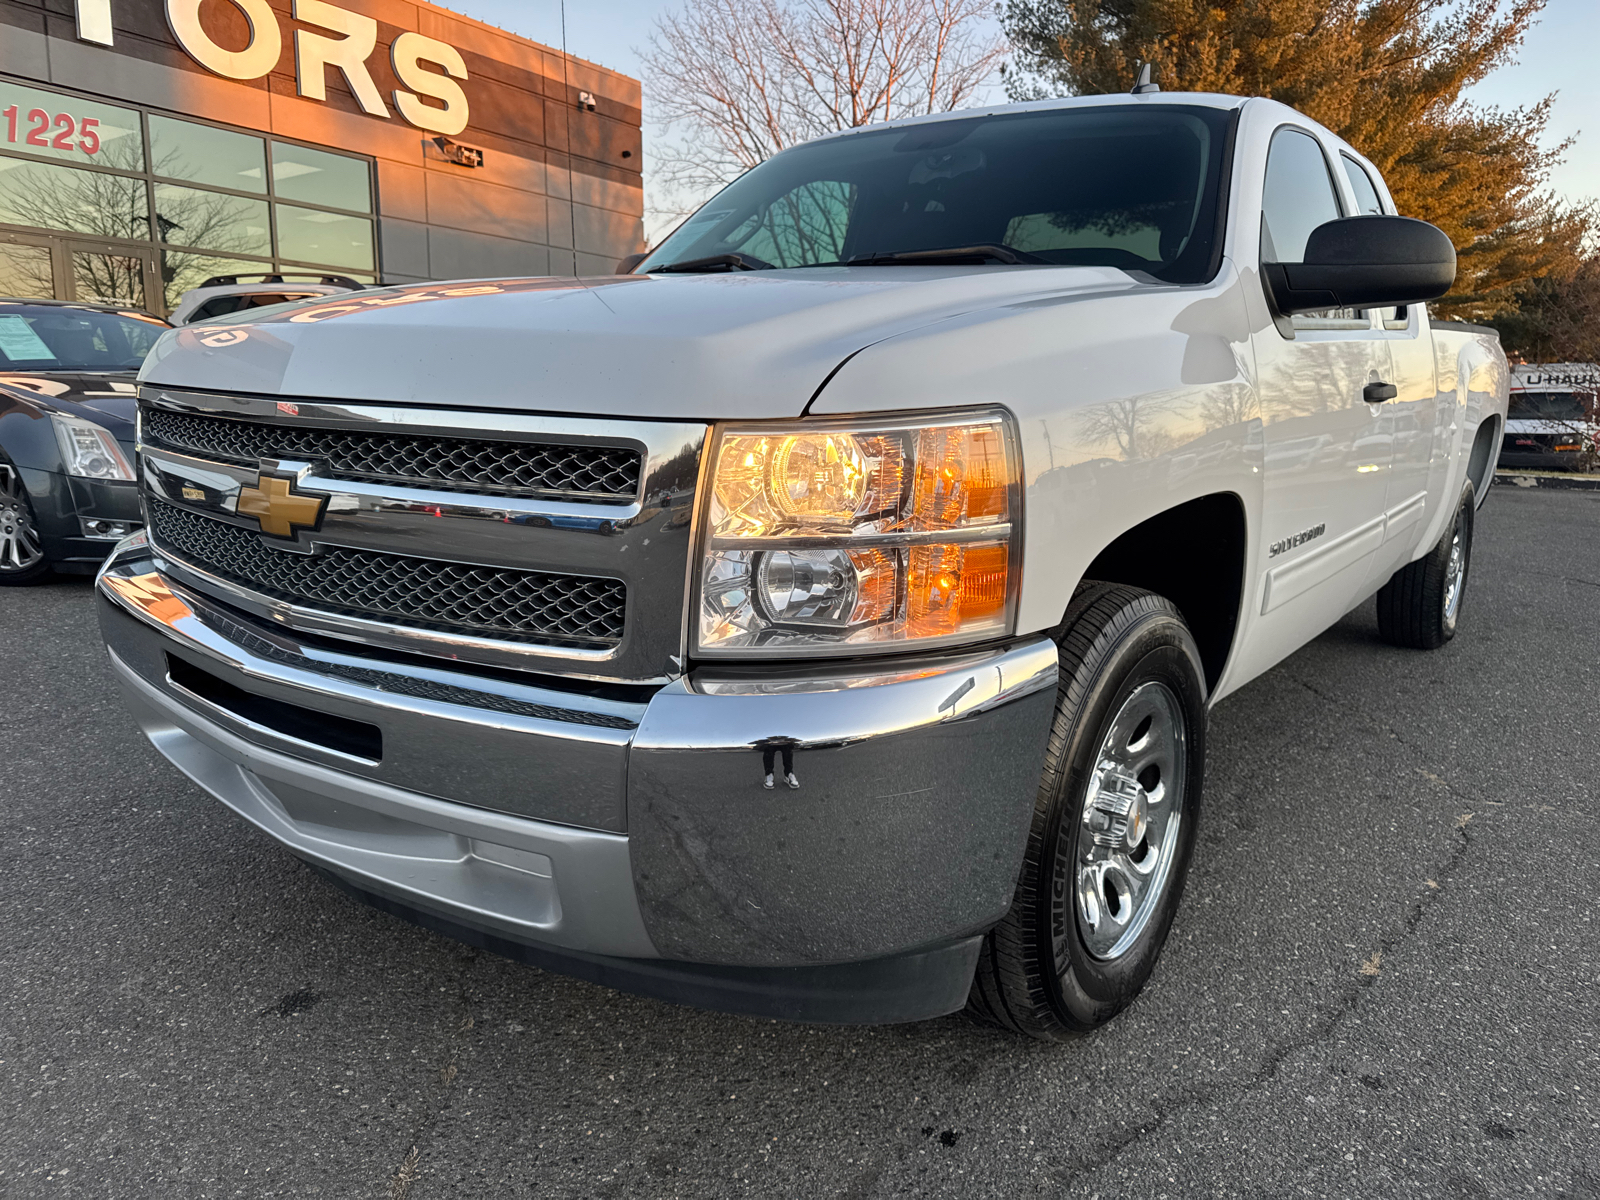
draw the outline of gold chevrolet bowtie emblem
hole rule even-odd
[[[328,497],[321,495],[302,495],[294,492],[294,479],[261,474],[256,486],[242,488],[238,495],[236,510],[240,515],[257,517],[262,533],[286,538],[293,537],[297,528],[317,528]]]

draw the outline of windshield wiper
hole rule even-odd
[[[757,258],[738,252],[731,252],[672,263],[662,266],[652,267],[648,273],[680,272],[685,273],[707,273],[719,270],[758,270],[775,269],[773,265]]]
[[[981,243],[962,247],[936,248],[875,254],[851,258],[844,265],[852,266],[932,263],[987,260],[1009,265],[1032,264],[1047,264],[1049,260],[997,243]]]

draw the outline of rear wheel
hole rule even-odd
[[[1090,1031],[1127,1006],[1151,975],[1178,907],[1195,840],[1201,798],[1205,747],[1204,681],[1198,649],[1178,611],[1163,597],[1121,585],[1087,582],[1075,594],[1059,639],[1062,682],[1026,854],[1011,910],[986,939],[969,999],[968,1010],[981,1020],[1042,1040],[1059,1040]]]
[[[0,586],[20,586],[37,582],[49,574],[50,568],[46,560],[31,503],[20,475],[11,464],[0,459]]]
[[[1466,483],[1453,520],[1430,553],[1397,571],[1377,594],[1377,612],[1380,636],[1392,645],[1418,649],[1438,649],[1455,636],[1469,571],[1476,505],[1474,487],[1470,481]]]

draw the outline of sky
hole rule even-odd
[[[1517,64],[1503,69],[1472,92],[1471,99],[1480,104],[1508,107],[1531,104],[1552,92],[1557,93],[1547,140],[1551,145],[1575,134],[1581,135],[1551,179],[1557,192],[1574,201],[1600,197],[1600,5],[1596,0],[1550,0],[1545,13],[1522,47]],[[566,46],[572,54],[637,77],[641,74],[639,51],[644,50],[657,17],[680,6],[682,0],[569,0],[566,7]],[[442,0],[444,6],[552,46],[562,45],[561,7],[558,0]],[[647,167],[650,161],[649,95],[645,95]]]

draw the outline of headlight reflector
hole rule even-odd
[[[931,641],[976,640],[1010,631],[1017,476],[1015,443],[1008,418],[998,412],[962,417],[940,414],[917,420],[723,428],[718,432],[697,611],[696,649],[712,655],[852,653]]]
[[[63,457],[66,473],[80,478],[131,481],[135,479],[134,472],[112,433],[97,423],[52,412],[51,417]]]

